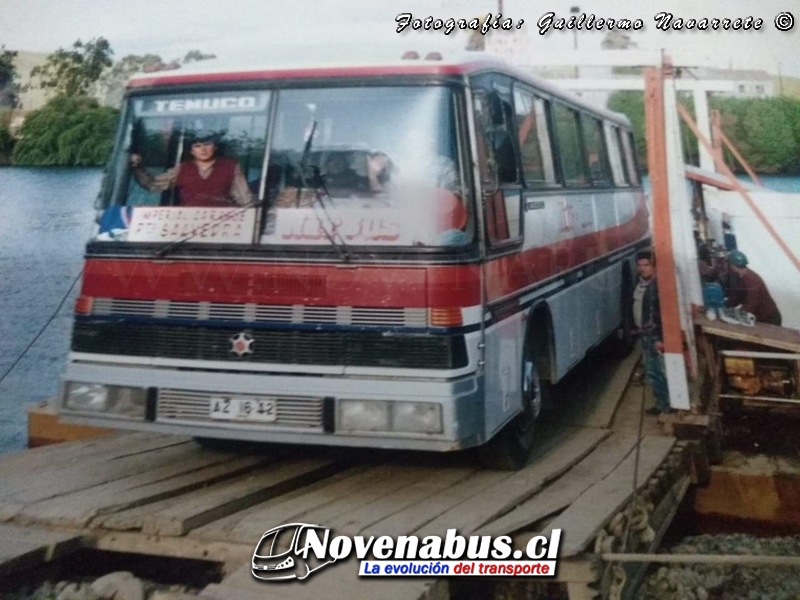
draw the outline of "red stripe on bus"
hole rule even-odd
[[[283,305],[300,304],[315,306],[354,306],[395,308],[471,306],[480,304],[480,274],[477,266],[401,267],[394,268],[389,266],[342,268],[328,265],[310,264],[287,265],[217,262],[159,263],[147,260],[90,259],[86,262],[82,294],[87,296],[142,300],[159,299],[192,302],[254,303]]]
[[[462,64],[438,64],[434,63],[387,66],[378,66],[280,69],[216,73],[162,75],[150,77],[139,77],[129,82],[128,87],[132,88],[193,83],[211,83],[267,80],[272,79],[305,79],[361,77],[436,75],[465,75],[492,66],[497,66],[495,62],[476,61]]]
[[[509,255],[487,262],[487,298],[489,302],[500,299],[537,282],[546,280],[640,240],[646,235],[649,227],[647,212],[642,206],[633,218],[620,226],[564,240],[554,244],[532,248],[518,254]]]
[[[156,262],[149,260],[92,258],[86,261],[82,292],[84,296],[111,298],[148,300],[159,299],[192,302],[254,303],[284,305],[388,307],[467,307],[481,304],[479,265],[395,267],[389,265],[344,267],[318,264],[259,264],[236,262]],[[487,264],[487,293],[489,301],[493,301],[574,268],[642,238],[648,230],[646,210],[640,210],[634,218],[621,226],[491,260]]]

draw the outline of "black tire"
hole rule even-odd
[[[522,379],[522,391],[523,411],[513,419],[491,440],[478,448],[478,457],[483,466],[491,470],[514,471],[519,470],[528,463],[535,440],[535,423],[542,411],[543,388],[529,344],[527,343],[523,354]]]

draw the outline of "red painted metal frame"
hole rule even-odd
[[[664,70],[651,67],[645,71],[645,104],[646,132],[648,155],[648,172],[650,176],[653,202],[653,235],[657,265],[656,273],[659,290],[664,348],[665,353],[683,354],[683,341],[680,321],[678,292],[675,278],[676,268],[674,258],[667,172],[666,138],[664,104]]]

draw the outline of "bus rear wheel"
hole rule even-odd
[[[541,413],[544,393],[534,358],[527,344],[523,360],[522,387],[522,412],[513,419],[493,438],[478,449],[479,460],[484,467],[495,470],[512,471],[519,470],[528,463],[535,439],[535,423]]]

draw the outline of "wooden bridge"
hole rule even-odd
[[[626,550],[644,552],[654,550],[689,484],[691,445],[661,433],[653,417],[646,417],[638,453],[637,441],[643,386],[629,385],[638,357],[619,362],[595,355],[560,389],[560,405],[542,427],[533,462],[517,473],[481,470],[470,452],[447,455],[299,447],[272,447],[255,452],[218,451],[201,448],[192,439],[152,434],[119,434],[40,448],[0,458],[0,587],[4,575],[62,557],[80,547],[221,562],[224,578],[202,590],[202,599],[339,598],[448,598],[454,580],[409,578],[357,578],[357,562],[331,565],[299,585],[269,585],[252,578],[249,563],[256,544],[265,530],[285,523],[308,522],[332,528],[335,535],[442,535],[454,527],[462,534],[512,534],[518,549],[538,532],[563,529],[556,579],[573,598],[591,598],[620,584],[620,575],[598,561],[596,551],[619,550],[634,486],[634,468],[638,461],[637,485],[646,502],[645,518],[632,519]],[[514,586],[537,586],[546,580],[518,578]],[[640,567],[627,573],[628,590],[644,570]]]

